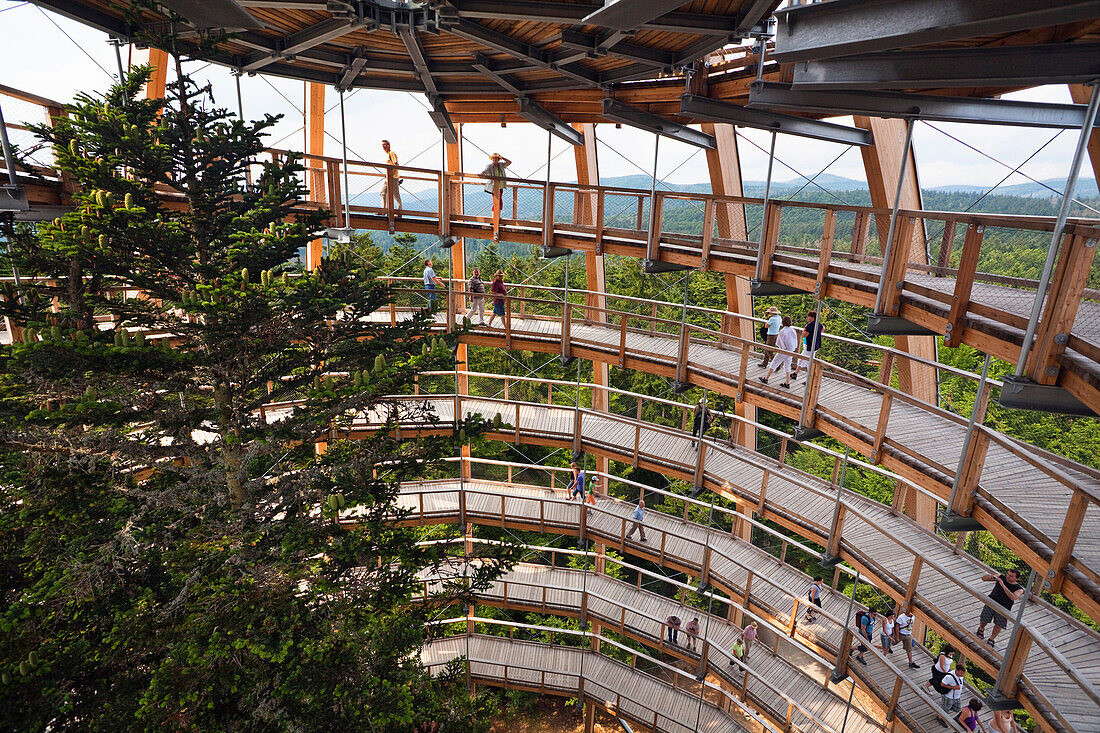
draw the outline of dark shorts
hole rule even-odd
[[[998,613],[988,606],[984,606],[982,610],[980,618],[980,624],[988,624],[991,620],[994,625],[1002,629],[1007,628],[1007,620],[1005,616],[999,613]]]
[[[820,597],[819,597],[811,601],[813,604],[820,608],[822,607],[822,603]]]
[[[500,303],[494,302],[493,307],[493,314],[500,316],[505,316],[505,308],[504,303]]]

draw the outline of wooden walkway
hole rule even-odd
[[[651,510],[646,515],[647,544],[624,538],[634,505],[602,496],[595,510],[590,510],[585,522],[586,536],[616,549],[698,577],[708,554],[709,580],[734,600],[729,608],[740,608],[761,618],[763,632],[775,634],[770,655],[759,668],[759,652],[754,652],[752,669],[813,711],[819,719],[835,722],[844,711],[822,703],[833,697],[822,697],[821,680],[807,680],[805,674],[777,659],[779,636],[785,636],[826,657],[832,666],[845,655],[849,597],[826,590],[818,622],[804,624],[805,593],[812,579],[809,575],[749,542],[716,530],[709,533],[703,526]],[[473,480],[445,479],[404,484],[399,504],[413,512],[410,519],[418,524],[457,521],[460,510],[468,522],[574,535],[580,531],[581,505],[567,500],[564,492],[540,487]],[[916,689],[926,681],[933,655],[923,647],[914,648],[914,657],[922,666],[918,671],[908,667],[899,653],[887,658],[868,652],[866,667],[851,663],[848,669],[882,704],[884,714],[896,715],[910,730],[938,729],[938,703]],[[683,606],[604,576],[589,574],[588,583],[597,578],[613,587],[598,604],[587,603],[588,612],[642,642],[653,643],[660,621]],[[557,580],[544,586],[559,590],[547,598],[548,613],[572,606],[563,574],[574,572],[572,584],[585,581],[583,572],[554,569],[530,574],[537,578],[552,573]],[[712,618],[719,669],[729,660],[724,652],[737,628],[717,614]],[[780,705],[775,690],[765,690],[761,701],[765,706]],[[761,679],[747,683],[749,692],[761,692]],[[794,674],[802,676],[796,685],[781,687]],[[509,597],[518,592],[509,585]]]
[[[990,569],[891,509],[853,492],[843,491],[840,504],[845,518],[838,550],[842,558],[866,574],[867,579],[900,603],[909,598],[919,617],[992,676],[1002,664],[1008,633],[996,651],[973,635],[989,584],[980,580]],[[579,414],[572,408],[463,397],[460,405],[464,415],[501,416],[505,426],[488,437],[560,447],[572,447],[680,478],[692,479],[697,456],[688,433],[623,417],[585,410],[580,411],[581,432],[575,444],[574,427]],[[1024,612],[1023,625],[1032,641],[1009,652],[1023,669],[1019,693],[1021,702],[1053,730],[1091,731],[1097,714],[1096,687],[1100,682],[1100,635],[1043,601],[1031,601]],[[704,487],[757,509],[759,515],[824,546],[828,542],[837,491],[826,482],[754,453],[708,441]],[[668,535],[659,546],[621,539],[633,554],[645,554],[664,565],[699,574],[707,547],[702,538]],[[441,422],[431,427],[451,431],[456,398],[420,396],[410,399],[432,403]],[[483,521],[526,515],[540,505],[531,500],[531,509],[508,505],[501,497]],[[708,564],[710,581],[720,586],[740,587],[737,576],[725,578],[722,573],[736,571]],[[547,519],[531,528],[563,530],[578,525],[563,518],[555,523]],[[626,517],[615,518],[609,530],[625,536]],[[353,429],[352,436],[369,435],[372,425],[365,422]]]
[[[583,697],[614,715],[662,733],[713,733],[746,731],[744,721],[707,700],[701,705],[699,695],[604,656],[581,648],[514,640],[504,637],[476,634],[435,640],[426,645],[421,654],[421,661],[434,672],[442,671],[454,658],[466,657],[472,682],[570,697]]]
[[[893,390],[884,414],[884,389],[871,379],[857,380],[849,373],[824,368],[821,374],[811,425],[871,459],[928,489],[946,503],[966,439],[966,419],[917,400],[896,398]],[[1081,493],[1100,497],[1100,470],[1043,453],[1016,440],[989,440],[974,488],[975,518],[1042,574],[1051,566],[1064,529],[1080,498],[1058,475],[1069,475]],[[767,386],[758,380],[765,372],[754,353],[745,366],[742,385],[742,350],[714,342],[698,340],[688,344],[682,375],[686,381],[734,397],[740,392],[745,402],[798,420],[802,406],[806,373],[788,390],[778,387],[778,377]],[[570,354],[674,378],[680,356],[680,338],[674,335],[633,328],[624,334],[614,325],[591,321],[570,323]],[[1100,614],[1100,507],[1086,501],[1076,541],[1067,559],[1066,582],[1060,591],[1088,612]],[[508,335],[503,329],[479,327],[466,340],[473,344],[556,353],[561,353],[561,321],[552,317],[512,317]],[[391,316],[382,310],[371,317],[383,320]],[[441,328],[446,315],[436,314]]]
[[[493,587],[476,595],[480,603],[553,615],[580,616],[697,666],[704,659],[709,673],[720,678],[766,717],[781,724],[788,719],[797,730],[821,729],[834,732],[869,733],[886,729],[882,720],[890,699],[887,695],[878,718],[853,706],[846,722],[848,685],[831,686],[821,665],[797,665],[777,650],[781,640],[787,640],[787,621],[772,616],[761,625],[761,638],[747,664],[748,673],[731,666],[728,651],[741,629],[725,616],[687,608],[680,602],[599,573],[523,562],[496,582]],[[667,642],[665,619],[674,614],[686,620],[698,615],[702,629],[696,651],[688,649],[686,632],[681,631],[678,646]],[[909,699],[903,701],[901,717],[908,725],[929,729],[938,720],[928,707]],[[876,659],[873,666],[860,672],[869,676],[880,675],[875,681],[880,689],[893,689],[893,677],[883,679],[889,671]],[[438,590],[438,575],[433,573],[420,576],[430,582],[429,591]],[[922,649],[919,656],[926,670],[934,659]],[[906,675],[917,684],[924,681],[920,672]],[[805,634],[814,635],[816,624],[806,628]],[[765,553],[760,553],[762,562],[770,562]],[[783,606],[783,598],[775,598],[777,605]],[[795,598],[801,589],[790,589]]]

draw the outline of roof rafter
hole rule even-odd
[[[590,13],[581,20],[585,24],[625,30],[632,30],[647,22],[674,10],[683,4],[682,0],[605,0],[602,6]]]
[[[602,7],[600,2],[572,3],[544,2],[540,0],[448,0],[451,12],[465,18],[498,20],[505,19],[570,24],[580,24],[586,16]],[[668,31],[684,33],[726,35],[737,31],[738,19],[698,13],[670,12],[639,25],[639,29]]]
[[[426,56],[418,38],[416,30],[408,27],[399,27],[397,31],[410,56],[419,79],[430,96],[438,96],[439,92],[428,64]]]
[[[631,106],[612,98],[603,98],[602,103],[602,113],[605,118],[689,144],[708,149],[715,149],[717,145],[716,140],[713,136],[672,121],[655,114]]]
[[[525,93],[523,87],[509,76],[496,70],[492,61],[485,54],[477,53],[472,67],[491,79],[507,91],[517,95],[522,95]]]
[[[257,71],[281,58],[290,58],[302,52],[347,34],[362,24],[357,19],[343,18],[330,18],[302,30],[277,40],[270,50],[256,52],[245,57],[241,69],[247,72]]]
[[[519,116],[544,129],[555,136],[575,146],[584,146],[584,138],[581,133],[545,109],[524,96],[520,96],[517,100],[519,107]]]
[[[585,51],[594,56],[605,55],[635,62],[662,69],[670,67],[674,60],[673,54],[663,51],[615,39],[622,36],[619,32],[598,35],[585,33],[572,29],[564,29],[559,35],[560,42],[563,47]]]
[[[598,86],[599,78],[596,73],[572,63],[560,63],[544,51],[507,35],[490,29],[478,23],[461,19],[450,21],[444,26],[452,34],[483,45],[496,51],[536,63],[539,67],[551,69],[574,79],[587,86]]]

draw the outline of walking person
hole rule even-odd
[[[489,179],[483,189],[493,197],[493,216],[495,221],[500,218],[502,210],[502,196],[506,185],[506,170],[513,162],[497,153],[493,153],[490,157],[490,163],[480,174]]]
[[[739,637],[732,642],[730,650],[731,659],[728,664],[737,668],[742,668],[742,662],[747,660],[746,646],[743,638]]]
[[[961,700],[962,692],[965,682],[965,662],[961,659],[954,670],[949,669],[943,671],[942,664],[939,659],[933,669],[933,678],[929,682],[931,687],[941,694],[941,707],[949,718],[956,717],[961,711]],[[947,727],[946,723],[940,720],[941,727]],[[945,666],[950,667],[950,659],[948,659]]]
[[[505,300],[507,296],[507,290],[503,281],[503,273],[498,270],[495,274],[489,290],[493,296],[493,310],[489,318],[488,327],[492,327],[495,319],[499,314],[503,325],[505,314]]]
[[[822,606],[823,578],[820,576],[816,576],[807,591],[808,600],[816,607],[821,608]],[[807,607],[805,619],[806,623],[814,623],[816,620],[816,614],[812,607]]]
[[[868,646],[863,641],[865,638],[868,643],[873,644],[874,632],[874,623],[876,616],[876,611],[869,609],[866,611],[857,611],[856,618],[859,634],[861,638],[856,650],[856,660],[866,667],[866,662],[864,654],[868,650]]]
[[[697,651],[697,641],[701,628],[698,617],[694,617],[685,625],[685,630],[687,637],[688,645],[691,651]]]
[[[479,268],[475,267],[468,283],[471,299],[470,304],[464,316],[469,317],[474,310],[477,310],[479,324],[483,324],[485,320],[484,301],[485,303],[485,284],[481,278]]]
[[[711,414],[709,409],[706,405],[704,399],[700,399],[697,403],[694,414],[692,432],[693,436],[698,439],[692,444],[696,446],[708,429],[711,423]]]
[[[988,732],[978,715],[983,706],[982,701],[972,698],[967,705],[959,713],[955,720],[965,729],[972,733],[979,728],[985,733],[989,733]]]
[[[667,635],[670,642],[678,645],[678,636],[681,625],[681,619],[675,615],[671,615],[666,619],[667,629]]]
[[[943,685],[943,678],[952,671],[952,660],[951,656],[956,650],[950,645],[945,644],[941,649],[936,661],[933,665],[930,678],[925,684],[926,690],[930,687],[940,694],[945,694],[951,689]]]
[[[976,632],[979,638],[984,638],[985,629],[988,623],[993,622],[994,627],[987,642],[993,648],[997,636],[1007,625],[1006,613],[1011,611],[1015,601],[1023,595],[1025,589],[1019,583],[1018,571],[1014,569],[1010,569],[999,575],[987,574],[982,577],[982,581],[994,581],[995,585],[989,595],[990,599],[1005,608],[1005,614],[999,613],[987,605],[981,611],[979,626]]]
[[[920,668],[920,665],[914,662],[912,648],[913,644],[912,637],[913,626],[915,619],[913,615],[905,607],[896,617],[897,632],[900,642],[907,656],[909,668]]]
[[[585,487],[586,475],[583,469],[580,468],[577,463],[573,462],[570,466],[573,476],[572,480],[567,488],[572,490],[570,497],[571,500],[578,497],[583,500],[585,495]]]
[[[766,346],[775,346],[782,326],[782,319],[778,308],[771,306],[765,310],[766,326],[765,340]],[[773,353],[767,347],[763,351],[762,360],[760,364],[761,367],[767,367]]]
[[[444,286],[443,280],[437,276],[433,268],[431,259],[427,259],[424,263],[423,280],[424,286],[427,291],[429,306],[429,310],[434,310],[435,302],[435,293],[437,286]]]
[[[792,372],[792,355],[784,353],[775,353],[765,375],[759,378],[763,383],[768,384],[768,379],[773,373],[782,372],[785,380],[778,385],[783,388],[790,388],[789,378]],[[778,349],[788,352],[794,352],[798,345],[798,331],[793,326],[790,316],[782,316],[781,321],[782,326],[777,337],[775,345]]]
[[[640,498],[637,505],[632,513],[633,523],[629,531],[626,535],[627,539],[631,538],[635,531],[640,531],[640,539],[643,543],[647,542],[645,531],[643,524],[644,520],[644,509],[645,505],[644,501]]]
[[[824,327],[818,320],[816,311],[809,311],[806,315],[806,323],[802,330],[801,349],[800,353],[805,354],[811,359],[821,347],[821,343]],[[808,370],[810,365],[809,359],[799,357],[796,361],[791,377],[792,380],[797,379],[800,370],[804,369]]]
[[[894,635],[896,631],[896,614],[891,610],[887,610],[884,616],[880,635],[881,647],[885,655],[892,653],[892,648],[894,641]]]
[[[388,208],[392,205],[394,212],[400,212],[402,205],[400,186],[401,180],[398,176],[397,168],[387,168],[381,192],[383,204]],[[399,165],[397,154],[391,149],[390,142],[385,139],[381,141],[383,150],[387,155],[388,164],[395,167]]]
[[[744,649],[743,660],[748,661],[753,643],[757,640],[758,634],[758,625],[756,621],[752,621],[741,630],[740,638],[744,644]]]

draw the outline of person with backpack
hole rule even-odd
[[[944,678],[951,672],[952,666],[952,655],[956,650],[950,645],[944,645],[941,650],[931,670],[931,676],[925,685],[925,689],[931,688],[942,695],[946,694],[950,691],[950,687],[943,684]]]
[[[954,670],[946,672],[939,677],[939,685],[932,685],[941,694],[941,707],[949,717],[957,715],[961,710],[961,697],[965,682],[965,661],[960,659]],[[938,675],[938,668],[934,665],[933,672],[933,680]],[[946,723],[941,719],[941,727],[947,727]]]
[[[920,668],[920,665],[914,662],[912,650],[912,631],[915,618],[907,608],[903,608],[897,616],[895,621],[898,636],[901,644],[906,653],[908,660],[909,668]]]
[[[585,496],[585,488],[586,476],[585,471],[579,468],[578,464],[574,462],[570,466],[573,476],[572,480],[566,490],[572,490],[570,497],[571,500],[579,497],[582,501]]]
[[[823,578],[817,575],[808,589],[807,593],[808,601],[819,608],[823,607],[821,597],[823,589]],[[806,610],[805,623],[814,623],[816,620],[816,615],[811,606]]]
[[[866,611],[861,610],[856,612],[856,619],[857,625],[861,639],[855,651],[856,653],[855,659],[866,667],[866,662],[864,654],[868,649],[867,645],[863,643],[864,638],[868,643],[873,643],[873,634],[876,612],[870,609]]]

